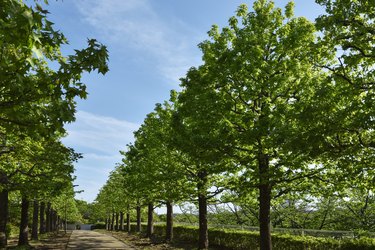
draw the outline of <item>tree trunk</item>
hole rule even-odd
[[[4,189],[0,192],[0,249],[2,249],[6,247],[7,243],[7,237],[6,232],[8,219],[9,207],[9,203],[8,205],[9,199],[8,194],[8,190]]]
[[[118,231],[119,229],[119,214],[117,211],[115,215],[116,216],[115,219],[116,224],[115,225],[115,230]]]
[[[57,233],[60,229],[62,224],[62,221],[59,215],[57,215],[57,220],[56,229]]]
[[[115,219],[115,214],[113,211],[112,215],[111,224],[111,231],[115,230],[114,229]]]
[[[28,224],[28,219],[29,205],[29,201],[27,197],[22,196],[21,214],[20,229],[19,235],[18,246],[22,246],[27,245],[29,244],[28,237],[28,229],[29,231]]]
[[[260,207],[259,212],[260,234],[260,250],[272,250],[271,231],[270,217],[271,199],[271,186],[269,182],[269,160],[268,155],[260,154],[259,159],[259,174],[260,180],[259,191],[259,199]]]
[[[207,214],[207,200],[206,191],[207,175],[206,171],[202,171],[198,173],[199,179],[198,188],[198,192],[199,214],[199,232],[198,249],[208,249],[209,242],[208,241],[208,235]]]
[[[154,230],[153,225],[154,221],[153,220],[154,206],[152,202],[151,201],[148,205],[148,213],[147,230],[146,237],[151,237],[153,233],[153,228]]]
[[[166,205],[167,209],[166,227],[166,241],[168,242],[172,240],[173,238],[173,204],[171,202],[167,201]]]
[[[141,232],[141,208],[139,204],[136,207],[137,221],[136,232]]]
[[[39,201],[36,199],[34,199],[33,206],[33,215],[32,226],[32,230],[31,239],[34,240],[38,240],[38,228],[39,206]]]
[[[126,214],[126,230],[129,234],[131,232],[130,219],[130,215],[129,210]]]
[[[55,229],[55,212],[52,208],[51,211],[51,215],[50,213],[51,219],[50,230],[52,233]]]
[[[47,203],[46,214],[46,219],[45,223],[46,221],[45,225],[46,223],[45,230],[46,228],[45,232],[47,232],[47,233],[51,231],[50,225],[51,223],[51,203],[49,202]]]
[[[67,231],[67,223],[68,225],[67,216],[67,205],[65,200],[64,205],[64,218],[63,222],[64,232],[66,235]]]
[[[45,207],[45,202],[41,202],[40,207],[40,212],[39,214],[40,218],[39,225],[40,223],[39,228],[39,232],[40,234],[44,234],[46,231],[46,229],[45,224],[46,226],[45,217],[45,212],[46,214]]]
[[[52,217],[53,218],[52,221],[52,231],[57,231],[58,225],[58,218],[57,211],[53,210]]]
[[[124,214],[121,210],[120,215],[120,229],[118,230],[123,231],[124,229]]]
[[[106,230],[109,230],[109,220],[106,216],[105,222],[105,226]]]
[[[53,232],[54,230],[54,211],[51,207],[50,212],[50,221],[49,221],[50,223],[49,228],[49,232]]]

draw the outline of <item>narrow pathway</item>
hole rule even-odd
[[[76,230],[72,232],[67,248],[68,249],[84,249],[82,250],[89,249],[122,249],[131,250],[133,249],[122,242],[108,235],[105,235],[97,232],[85,230]]]

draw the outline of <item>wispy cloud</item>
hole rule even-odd
[[[86,152],[98,152],[105,155],[111,155],[114,153],[125,149],[126,145],[134,140],[133,133],[140,125],[106,116],[101,116],[83,111],[78,111],[76,115],[76,122],[71,126],[67,126],[68,132],[68,136],[63,141],[68,145],[77,148]]]
[[[198,50],[191,51],[193,46],[196,46],[192,42],[193,30],[179,20],[166,20],[154,10],[148,0],[114,0],[110,1],[106,0],[84,0],[75,2],[78,9],[83,16],[84,21],[88,22],[95,29],[110,42],[120,46],[125,49],[133,49],[138,50],[157,61],[156,66],[162,76],[176,83],[179,78],[185,74],[188,68],[199,63],[200,59],[198,55]]]
[[[116,163],[120,162],[121,158],[120,154],[116,155],[103,155],[89,154],[85,154],[83,160],[82,158],[76,166],[76,173],[77,179],[75,180],[75,184],[78,185],[77,190],[84,190],[84,192],[78,195],[78,198],[81,198],[91,202],[95,199],[100,189],[106,182],[110,172],[113,170]]]
[[[78,111],[76,115],[76,121],[73,125],[67,126],[68,136],[63,140],[64,144],[75,149],[78,152],[83,153],[83,157],[76,166],[76,173],[77,179],[74,183],[79,185],[77,189],[86,191],[78,196],[78,198],[83,198],[91,202],[95,199],[99,190],[105,183],[109,174],[114,168],[116,164],[120,162],[122,157],[118,150],[125,150],[127,144],[134,140],[133,133],[140,126],[137,124],[105,116],[98,115],[83,111]]]

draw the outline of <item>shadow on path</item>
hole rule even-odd
[[[134,249],[127,245],[111,236],[102,234],[97,232],[85,230],[76,230],[72,232],[67,248],[68,249],[84,249],[82,250],[89,249],[124,249],[129,250]]]

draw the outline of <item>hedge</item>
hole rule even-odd
[[[106,229],[106,224],[104,223],[97,223],[92,225],[91,226],[91,230],[98,229]]]
[[[342,239],[324,238],[308,236],[300,236],[280,234],[273,234],[272,239],[273,249],[294,250],[326,250],[331,249],[336,250],[375,250],[375,239],[371,238],[349,239]],[[209,245],[228,249],[249,250],[259,250],[259,233],[257,232],[244,231],[229,229],[221,229],[209,228]],[[174,240],[181,241],[198,242],[198,228],[191,226],[174,226]],[[154,234],[161,236],[165,236],[165,225],[154,225]],[[146,232],[146,225],[142,225],[142,231]],[[133,226],[132,230],[136,228]]]
[[[339,239],[308,236],[303,236],[283,234],[272,234],[272,243],[274,249],[291,250],[371,250],[375,250],[375,239],[363,237],[358,239],[349,238]],[[242,250],[259,250],[259,232],[230,229],[221,229],[209,228],[208,237],[209,235],[209,244],[220,248]],[[173,227],[174,233],[174,240],[179,241],[187,241],[191,243],[198,243],[198,228],[194,226],[185,226],[177,225]],[[166,225],[158,224],[154,226],[154,234],[165,238]],[[142,224],[141,231],[146,232],[147,228],[146,224]],[[131,224],[131,231],[136,232],[136,224]]]

